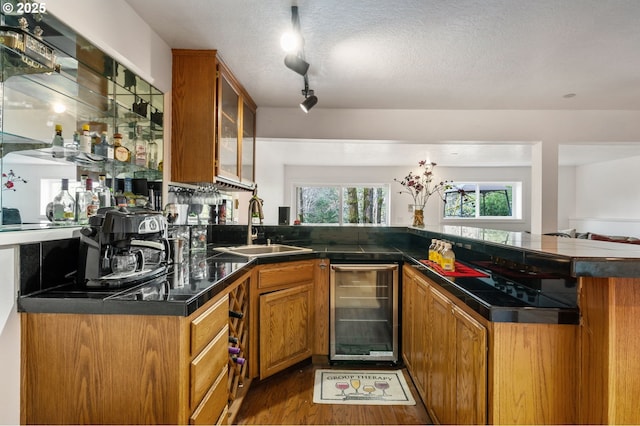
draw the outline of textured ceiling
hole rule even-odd
[[[295,107],[302,99],[303,78],[283,66],[284,53],[279,46],[280,35],[291,26],[291,5],[298,5],[306,58],[311,65],[309,71],[310,87],[320,99],[316,108],[447,109],[640,109],[640,0],[298,0],[125,0],[173,48],[216,49],[260,107]],[[568,146],[560,151],[561,164],[580,164],[629,156],[640,152],[638,145],[591,147]],[[520,164],[530,164],[530,149],[514,148],[500,155],[484,146],[470,146],[467,151],[476,162]],[[455,149],[433,146],[443,162],[459,163],[464,159],[447,154]],[[378,162],[392,162],[403,151],[396,149],[389,155],[376,156]],[[359,165],[363,158],[355,154],[348,160]],[[323,161],[335,162],[335,154]]]
[[[310,65],[309,78],[323,108],[480,109],[640,109],[640,0],[299,0],[298,5],[306,57]],[[259,106],[288,107],[299,104],[303,78],[283,66],[284,54],[279,46],[280,35],[291,26],[291,0],[126,0],[171,47],[216,49],[246,87]],[[574,98],[563,98],[567,93],[576,93]]]

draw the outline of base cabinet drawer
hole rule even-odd
[[[228,325],[228,315],[229,299],[226,295],[191,322],[191,352],[192,356],[197,355],[220,331],[224,326]]]
[[[228,364],[228,326],[225,326],[203,351],[191,362],[190,369],[191,382],[190,393],[191,408],[193,409],[198,405],[221,371]]]
[[[210,425],[218,423],[227,406],[228,401],[227,378],[229,368],[225,366],[210,389],[207,392],[201,403],[193,413],[189,423],[192,425]]]

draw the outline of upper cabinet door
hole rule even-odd
[[[216,50],[189,50],[173,49],[173,96],[171,153],[172,157],[172,181],[191,184],[222,184],[226,190],[252,190],[254,185],[255,138],[256,106],[244,88],[217,55]]]
[[[255,174],[254,170],[255,160],[255,137],[256,115],[255,108],[251,106],[246,102],[243,102],[242,112],[243,111],[241,149],[241,181],[244,183],[251,183],[255,182]]]
[[[220,73],[219,84],[219,126],[218,130],[219,134],[218,155],[218,175],[230,178],[237,181],[240,180],[239,160],[240,150],[240,121],[242,104],[240,102],[240,95],[232,86],[224,72]]]

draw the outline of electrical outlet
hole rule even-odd
[[[408,204],[408,211],[409,213],[413,213],[414,211],[414,205],[412,204]]]

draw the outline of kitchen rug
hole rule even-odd
[[[384,405],[415,405],[416,403],[413,397],[401,370],[342,370],[320,369],[315,372],[314,392],[313,403],[322,404]]]

